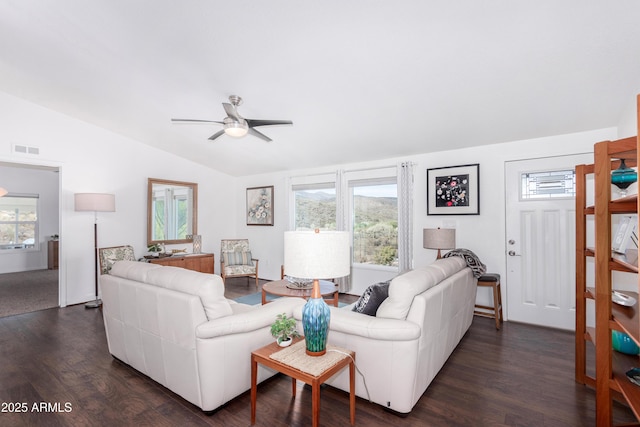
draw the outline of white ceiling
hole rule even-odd
[[[640,90],[640,3],[636,0],[406,0],[242,1],[186,0],[1,0],[0,5],[0,90],[236,176],[395,157],[617,126],[626,106]],[[171,117],[220,120],[226,115],[221,105],[233,93],[245,98],[239,110],[247,118],[293,120],[294,125],[258,128],[274,140],[271,144],[250,136],[236,140],[225,135],[214,142],[206,140],[220,125],[172,125]]]

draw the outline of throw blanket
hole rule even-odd
[[[479,277],[486,272],[486,267],[475,254],[471,250],[465,249],[459,248],[461,249],[455,249],[450,251],[443,256],[445,258],[453,256],[457,256],[462,257],[465,261],[468,267],[472,269],[474,277],[478,278]]]

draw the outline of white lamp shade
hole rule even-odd
[[[350,275],[350,241],[348,232],[332,231],[322,231],[318,232],[308,231],[287,231],[284,237],[284,260],[285,272],[288,276],[305,279],[331,279]]]
[[[115,212],[115,195],[111,194],[97,193],[77,193],[74,195],[75,203],[75,211],[111,212]]]
[[[8,194],[8,191],[4,188],[0,187],[0,197],[4,196],[4,195]]]
[[[447,228],[437,228],[435,229],[423,229],[423,248],[428,249],[455,249],[455,229]]]

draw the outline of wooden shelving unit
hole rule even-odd
[[[576,381],[596,388],[596,418],[598,426],[612,426],[612,404],[614,398],[627,404],[640,421],[640,388],[627,379],[625,373],[632,367],[640,367],[640,357],[629,356],[616,352],[612,349],[611,330],[624,331],[640,346],[640,317],[638,313],[638,304],[632,307],[626,307],[611,303],[613,271],[638,275],[638,251],[629,251],[624,255],[614,254],[611,249],[612,216],[620,214],[635,214],[639,211],[637,195],[611,200],[611,171],[618,167],[622,158],[629,167],[637,166],[638,138],[633,137],[614,141],[604,141],[594,145],[594,163],[590,165],[580,165],[576,167],[576,364]],[[595,206],[586,206],[587,178],[591,173],[594,177]],[[594,217],[595,248],[587,248],[587,218]],[[595,300],[595,328],[588,328],[586,324],[588,300]],[[589,344],[595,347],[595,366],[590,375],[586,356]],[[594,284],[587,284],[587,260],[591,256],[594,260]],[[638,292],[623,292],[637,299]],[[638,99],[639,122],[640,124],[640,95]]]
[[[596,383],[595,375],[588,375],[587,358],[587,343],[594,343],[595,337],[595,328],[587,328],[587,300],[595,300],[595,286],[589,287],[587,281],[587,259],[595,256],[595,249],[587,247],[587,223],[589,216],[593,216],[595,209],[591,206],[587,206],[587,178],[594,173],[594,164],[576,166],[576,257],[576,322],[575,345],[575,377],[577,382],[588,385],[595,388]]]

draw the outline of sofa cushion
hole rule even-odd
[[[352,311],[362,313],[371,316],[375,316],[379,306],[388,296],[388,292],[390,281],[380,282],[372,285],[367,288],[357,302],[353,305]]]
[[[147,273],[145,283],[199,296],[208,319],[211,320],[230,315],[234,312],[233,311],[228,300],[224,296],[224,285],[220,276],[192,271],[177,267],[164,266],[160,269],[152,270]]]
[[[121,260],[114,263],[109,271],[109,274],[114,276],[136,281],[145,282],[148,272],[162,267],[161,265],[142,262]]]
[[[415,296],[438,284],[446,278],[452,275],[466,267],[465,261],[458,257],[439,259],[429,266],[415,269],[401,275],[392,280],[389,287],[389,294],[388,298],[384,300],[378,309],[376,316],[379,317],[405,320]]]

